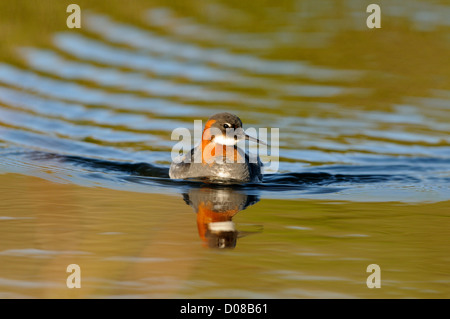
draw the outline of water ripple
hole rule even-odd
[[[193,107],[186,108],[181,105],[164,99],[148,98],[142,98],[135,95],[122,93],[113,93],[103,90],[90,88],[73,82],[67,82],[46,77],[37,74],[29,71],[20,69],[6,64],[0,63],[0,82],[25,89],[58,99],[66,100],[93,105],[102,106],[106,105],[117,109],[135,111],[146,111],[158,114],[171,115],[191,115],[203,113],[200,109]]]
[[[31,46],[18,48],[18,62],[0,63],[0,151],[3,157],[0,166],[4,171],[25,172],[55,181],[147,192],[182,192],[199,185],[199,181],[172,181],[167,175],[171,147],[170,132],[177,127],[192,127],[192,119],[205,119],[220,109],[238,113],[247,127],[280,127],[280,171],[275,174],[267,169],[262,185],[243,185],[242,189],[256,196],[292,198],[316,198],[362,200],[391,200],[412,201],[449,199],[445,191],[448,181],[448,161],[450,157],[448,111],[450,92],[445,86],[412,96],[405,95],[391,103],[378,100],[377,91],[365,78],[369,71],[362,68],[356,70],[338,69],[307,60],[266,57],[246,39],[255,39],[253,43],[272,51],[286,37],[294,37],[292,30],[281,27],[270,33],[261,32],[247,33],[217,27],[207,28],[197,20],[176,16],[170,9],[156,8],[143,14],[140,26],[122,22],[109,15],[86,12],[83,16],[83,29],[78,32],[61,32],[51,35],[52,45],[44,49]],[[336,36],[333,29],[313,25],[314,33],[325,33],[327,41]],[[298,12],[293,12],[288,23],[297,26]],[[391,79],[384,73],[370,73],[376,78]],[[380,108],[372,107],[372,101],[383,104]],[[299,38],[305,34],[300,27]]]

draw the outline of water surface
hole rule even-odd
[[[19,4],[5,4],[3,22],[4,45],[0,50],[0,209],[0,297],[126,297],[147,298],[182,297],[341,298],[441,298],[449,296],[449,257],[450,105],[449,23],[450,9],[443,1],[382,2],[382,29],[368,30],[365,24],[367,3],[349,0],[337,2],[281,1],[278,6],[254,5],[232,1],[194,2],[187,5],[137,1],[126,8],[114,1],[109,5],[82,3],[82,29],[65,29],[65,8],[46,2],[38,9],[27,3],[21,6],[41,13],[20,24],[14,18]],[[193,120],[204,120],[220,110],[238,114],[246,128],[280,128],[279,171],[265,170],[264,183],[233,186],[169,180],[171,131],[179,126],[193,130]],[[79,264],[83,272],[83,288],[75,291],[65,287],[66,267],[73,262]],[[366,267],[374,262],[382,268],[382,289],[368,289]],[[33,36],[38,24],[42,35]]]

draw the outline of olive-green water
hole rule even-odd
[[[450,297],[449,219],[450,215],[450,6],[444,1],[377,1],[381,9],[381,29],[369,29],[366,24],[368,1],[157,1],[77,1],[81,8],[81,29],[67,29],[67,3],[56,1],[3,1],[0,5],[0,298],[446,298]],[[262,185],[218,186],[170,180],[166,174],[171,161],[172,130],[181,126],[193,130],[193,120],[205,120],[219,110],[236,113],[247,128],[279,128],[279,168],[267,165]],[[81,288],[68,289],[66,282],[69,264],[78,264],[81,270]],[[381,288],[367,288],[368,265],[379,265]]]

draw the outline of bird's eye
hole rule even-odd
[[[226,123],[222,126],[225,128],[230,128],[230,124]]]

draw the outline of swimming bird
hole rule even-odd
[[[226,112],[215,114],[209,118],[205,125],[202,135],[202,141],[187,154],[174,160],[170,166],[169,175],[171,179],[197,179],[215,182],[237,183],[262,182],[262,163],[258,155],[253,154],[249,154],[244,151],[237,145],[239,141],[244,140],[252,141],[266,145],[265,143],[257,139],[246,134],[242,127],[242,122],[238,116]]]

